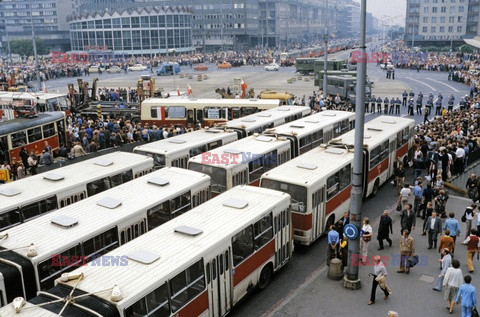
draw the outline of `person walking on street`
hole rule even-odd
[[[464,278],[465,283],[461,285],[459,289],[456,297],[456,301],[457,305],[460,304],[460,300],[461,298],[462,317],[471,317],[473,308],[475,308],[477,304],[476,297],[476,291],[475,287],[470,284],[472,279],[470,275],[466,275]]]
[[[476,234],[476,230],[474,227],[472,230],[471,228],[471,233],[463,242],[463,244],[467,245],[467,265],[470,273],[474,273],[474,268],[473,263],[474,255],[479,251],[480,245],[480,240],[478,236]]]
[[[408,184],[404,184],[404,185],[400,192],[399,199],[401,203],[402,209],[405,209],[408,202],[409,198],[411,195],[411,190]]]
[[[331,260],[332,259],[336,257],[338,253],[339,239],[339,233],[335,230],[335,226],[331,224],[330,229],[327,236],[328,244],[327,265],[329,265]]]
[[[384,293],[384,300],[388,300],[389,295],[392,293],[386,283],[387,273],[385,266],[382,262],[380,256],[376,255],[372,259],[374,263],[373,274],[373,279],[370,300],[368,304],[369,305],[375,304],[376,291],[378,285]]]
[[[428,249],[437,248],[437,240],[438,234],[440,234],[442,230],[440,217],[438,218],[436,213],[432,211],[432,216],[430,216],[427,220],[426,224],[426,228],[425,228],[428,233]]]
[[[399,273],[404,273],[409,274],[410,270],[410,263],[409,263],[411,258],[414,254],[415,252],[414,241],[413,237],[409,236],[409,231],[407,230],[403,230],[403,236],[400,240],[400,251],[401,255],[400,270],[396,272]]]
[[[455,243],[456,241],[456,237],[459,237],[460,235],[460,227],[459,222],[453,217],[455,216],[454,212],[450,212],[449,215],[449,219],[446,220],[444,225],[443,230],[449,229],[450,233],[450,235],[453,239]]]
[[[413,193],[414,195],[414,212],[416,213],[417,217],[421,217],[422,211],[420,207],[423,198],[423,194],[422,183],[420,180],[414,187]]]
[[[398,163],[398,165],[394,170],[395,182],[397,194],[398,195],[403,187],[405,178],[405,170],[402,163]]]
[[[453,307],[455,303],[457,294],[460,286],[463,280],[463,276],[462,272],[460,268],[460,262],[456,259],[452,259],[452,267],[448,268],[445,275],[443,282],[443,287],[445,287],[444,300],[446,300],[448,305],[447,309],[448,309],[451,315],[453,312]]]
[[[361,262],[365,263],[367,262],[368,252],[368,247],[370,243],[371,239],[373,235],[373,230],[371,226],[369,224],[369,219],[368,217],[364,217],[363,222],[363,224],[361,232],[360,249],[361,249],[362,257]]]
[[[479,198],[477,192],[478,192],[476,175],[475,174],[471,174],[467,181],[466,185],[466,189],[468,193],[468,197],[473,201],[474,204]]]
[[[388,242],[390,247],[392,246],[392,241],[389,236],[389,234],[393,234],[393,230],[392,221],[391,217],[388,214],[388,210],[384,210],[384,211],[381,217],[380,216],[380,221],[378,230],[377,239],[379,243],[379,249],[377,250],[383,250],[384,248],[383,242],[384,238]]]
[[[441,252],[442,249],[447,248],[449,251],[452,257],[454,256],[454,250],[455,246],[453,238],[450,235],[450,230],[446,229],[444,232],[444,234],[441,238],[439,244],[438,252],[441,254],[441,258],[443,258],[443,254]]]
[[[407,230],[409,235],[411,231],[415,229],[416,221],[415,213],[413,212],[411,204],[407,204],[406,209],[402,210],[401,221],[401,226],[402,234],[404,230]]]
[[[477,207],[477,205],[473,204],[471,206],[467,207],[461,220],[466,224],[466,231],[465,240],[470,234],[470,232],[472,228],[472,222],[474,218],[474,212]]]
[[[432,203],[430,202],[427,203],[427,208],[426,208],[424,221],[423,226],[423,231],[422,235],[425,236],[428,228],[427,227],[427,220],[432,216],[433,212],[434,212]],[[437,214],[436,214],[437,216],[439,215]],[[440,231],[441,233],[441,230]]]
[[[448,249],[446,248],[442,250],[443,258],[438,260],[441,264],[441,272],[438,279],[437,284],[433,289],[433,290],[437,291],[441,291],[444,278],[447,270],[451,265],[452,258]]]

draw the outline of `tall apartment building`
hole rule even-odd
[[[1,17],[4,29],[1,35],[4,48],[6,46],[7,38],[14,39],[20,39],[31,38],[32,34],[32,26],[37,38],[43,39],[45,43],[53,49],[59,49],[65,51],[70,49],[69,25],[66,20],[67,16],[76,9],[75,0],[3,0],[0,4],[0,9]]]
[[[473,37],[479,34],[479,18],[480,0],[407,0],[406,19],[405,41],[407,45],[422,46],[436,45],[439,46],[445,46],[456,43],[463,43],[462,39]]]

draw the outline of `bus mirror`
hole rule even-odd
[[[301,213],[305,212],[305,207],[303,203],[304,202],[295,202],[297,203],[292,203],[291,206],[291,210],[295,212],[301,212]]]

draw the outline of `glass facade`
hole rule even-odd
[[[78,17],[70,22],[71,46],[73,51],[83,51],[88,50],[88,46],[93,47],[105,47],[115,52],[120,52],[128,54],[164,54],[168,50],[175,49],[176,52],[187,52],[193,50],[192,41],[192,16],[190,12],[183,9],[164,12],[156,9],[147,10],[139,9],[131,12],[123,11],[121,14],[114,12],[102,16],[98,14],[85,17]]]

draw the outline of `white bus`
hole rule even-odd
[[[233,119],[240,118],[258,112],[278,107],[280,104],[280,100],[246,99],[207,99],[185,98],[149,98],[141,103],[141,120],[143,124],[158,125],[156,126],[179,124],[186,126],[194,126],[197,122],[204,126],[211,126],[218,123],[223,123]]]
[[[57,286],[31,300],[18,315],[29,314],[33,316],[52,316],[61,312],[63,317],[84,316],[109,316],[129,317],[148,316],[194,316],[217,317],[224,316],[254,288],[266,288],[274,272],[280,269],[291,258],[293,246],[289,206],[290,198],[287,194],[262,188],[239,186],[186,213],[104,256],[116,264],[96,266],[95,261],[70,273],[59,280]],[[11,304],[0,310],[1,316],[17,316]],[[73,300],[65,303],[61,300],[69,295],[73,293]]]
[[[254,135],[191,158],[188,164],[189,169],[209,175],[212,180],[212,194],[215,195],[226,191],[237,185],[249,184],[258,186],[261,174],[291,159],[291,149],[290,142],[285,138],[277,138],[269,136],[259,135]]]
[[[79,201],[153,171],[153,159],[141,155],[123,152],[115,152],[99,157],[68,165],[51,171],[34,175],[9,183],[0,186],[0,231],[56,209],[61,208]]]
[[[331,110],[326,110],[282,125],[275,128],[268,129],[263,133],[266,135],[273,135],[285,137],[291,141],[292,149],[293,150],[292,157],[295,157],[308,151],[318,146],[323,143],[327,143],[332,139],[354,128],[355,118],[355,114],[351,112]]]
[[[28,107],[36,107],[36,112],[44,112],[61,111],[68,112],[70,108],[70,101],[66,94],[62,94],[38,92],[0,92],[0,107],[4,112],[7,118],[13,119],[12,114],[9,115],[10,112],[13,113],[13,109],[9,106]]]
[[[237,135],[234,131],[221,129],[208,128],[195,131],[189,133],[141,145],[134,148],[133,152],[139,154],[148,156],[154,158],[155,168],[161,168],[167,166],[186,168],[189,158],[214,149],[223,145],[228,144],[237,140]]]
[[[311,109],[309,107],[297,106],[280,106],[280,107],[247,116],[246,117],[233,120],[226,122],[224,126],[228,129],[236,131],[239,139],[252,135],[255,133],[261,133],[267,129],[276,127],[281,125],[307,116],[311,113]]]
[[[19,296],[29,299],[35,296],[37,291],[44,290],[53,287],[55,279],[78,266],[90,261],[94,257],[104,254],[208,200],[210,196],[210,178],[206,175],[183,169],[168,167],[151,173],[122,185],[35,219],[1,232],[0,273],[0,287],[1,303],[4,305]]]
[[[350,207],[351,179],[354,156],[352,143],[340,144],[342,140],[350,141],[349,136],[353,136],[354,131],[350,131],[336,140],[337,145],[332,144],[325,147],[316,148],[262,175],[260,183],[261,187],[282,191],[291,195],[292,201],[292,219],[295,240],[301,244],[309,245],[327,230],[330,225],[335,223]],[[379,186],[385,182],[393,173],[393,162],[397,159],[403,159],[406,155],[413,139],[412,129],[415,120],[383,116],[368,122],[365,126],[364,171],[364,197],[376,194]]]

